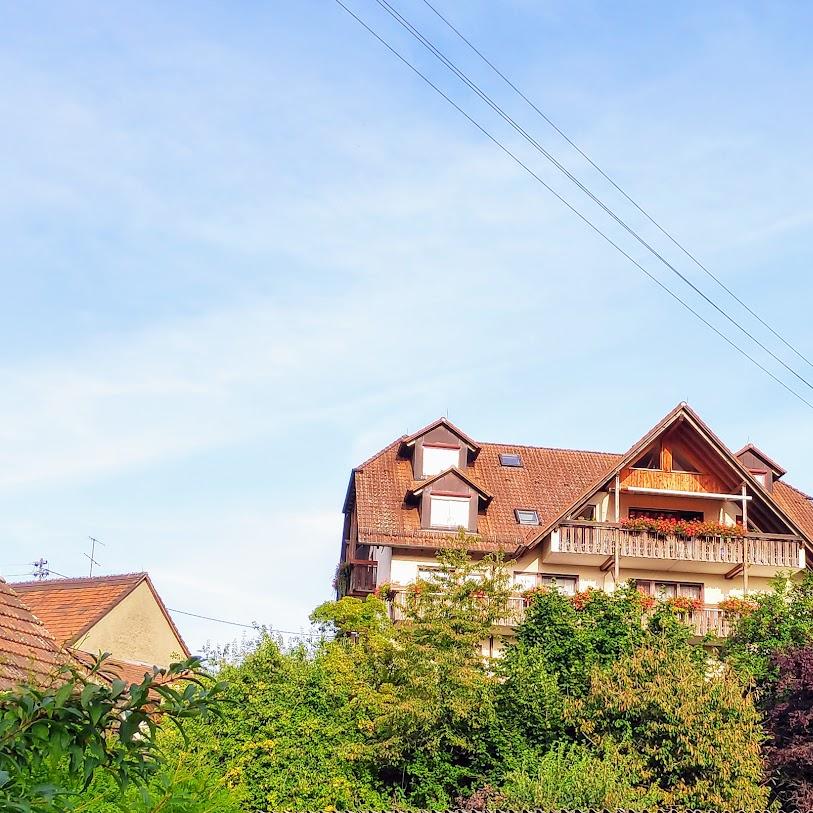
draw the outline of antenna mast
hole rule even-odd
[[[90,563],[89,570],[89,576],[92,577],[93,569],[94,565],[100,566],[100,563],[95,560],[95,548],[97,544],[104,546],[104,543],[97,539],[91,536],[87,537],[89,538],[92,544],[91,551],[91,555],[83,554],[87,559],[88,557]]]

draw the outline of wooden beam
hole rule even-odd
[[[615,560],[616,559],[615,555],[610,555],[600,566],[601,572],[609,572],[610,568],[614,566]]]
[[[748,498],[746,494],[746,485],[744,482],[741,488],[742,500],[743,526],[747,532],[743,540],[743,577],[744,593],[747,594],[749,587],[748,581],[749,555],[749,541],[747,533],[748,525]]]
[[[670,496],[674,496],[694,498],[719,499],[739,502],[744,499],[750,501],[752,497],[739,494],[733,494],[717,493],[698,491],[686,491],[671,489],[662,489],[639,486],[627,486],[623,487],[624,492]]]
[[[730,570],[724,574],[724,579],[730,580],[736,577],[741,573],[743,568],[743,564],[739,563]]]

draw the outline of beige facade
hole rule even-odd
[[[184,657],[184,647],[169,623],[146,581],[142,581],[137,587],[112,608],[80,638],[74,644],[74,648],[93,654],[100,652],[110,652],[115,659],[152,666],[164,667]]]

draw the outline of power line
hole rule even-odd
[[[722,316],[795,377],[813,391],[813,384],[789,365],[719,305],[669,261],[653,246],[596,195],[536,140],[438,48],[397,10],[386,0],[375,0],[379,5],[409,33],[484,101],[505,121],[630,235],[643,246]]]
[[[214,622],[233,626],[256,630],[261,627],[254,624],[248,624],[226,620],[171,608],[167,608],[170,612],[180,614]],[[268,627],[271,632],[286,634],[304,637],[324,637],[316,633],[307,633],[284,630]]]
[[[810,360],[753,310],[729,287],[709,269],[633,198],[611,177],[553,121],[513,82],[466,37],[463,33],[428,0],[422,0],[427,7],[476,54],[546,122],[631,204],[679,249],[741,306],[756,319],[797,356],[813,369],[813,364]]]
[[[556,191],[506,146],[467,113],[431,80],[384,39],[340,0],[334,1],[397,58],[432,88],[495,145],[544,187],[588,226],[634,265],[651,280],[739,353],[750,361],[784,389],[812,410],[813,404],[780,379],[693,308],[677,294],[670,289],[629,254],[625,250]]]

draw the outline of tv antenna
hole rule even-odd
[[[47,567],[48,561],[41,557],[39,560],[34,562],[33,565],[34,570],[32,576],[39,581],[46,578],[51,574]]]
[[[91,549],[91,555],[83,554],[87,559],[88,557],[90,563],[89,572],[89,576],[92,577],[93,569],[93,565],[101,566],[99,562],[95,560],[95,551],[96,545],[100,545],[104,546],[104,543],[97,539],[91,536],[88,537],[92,544]]]

